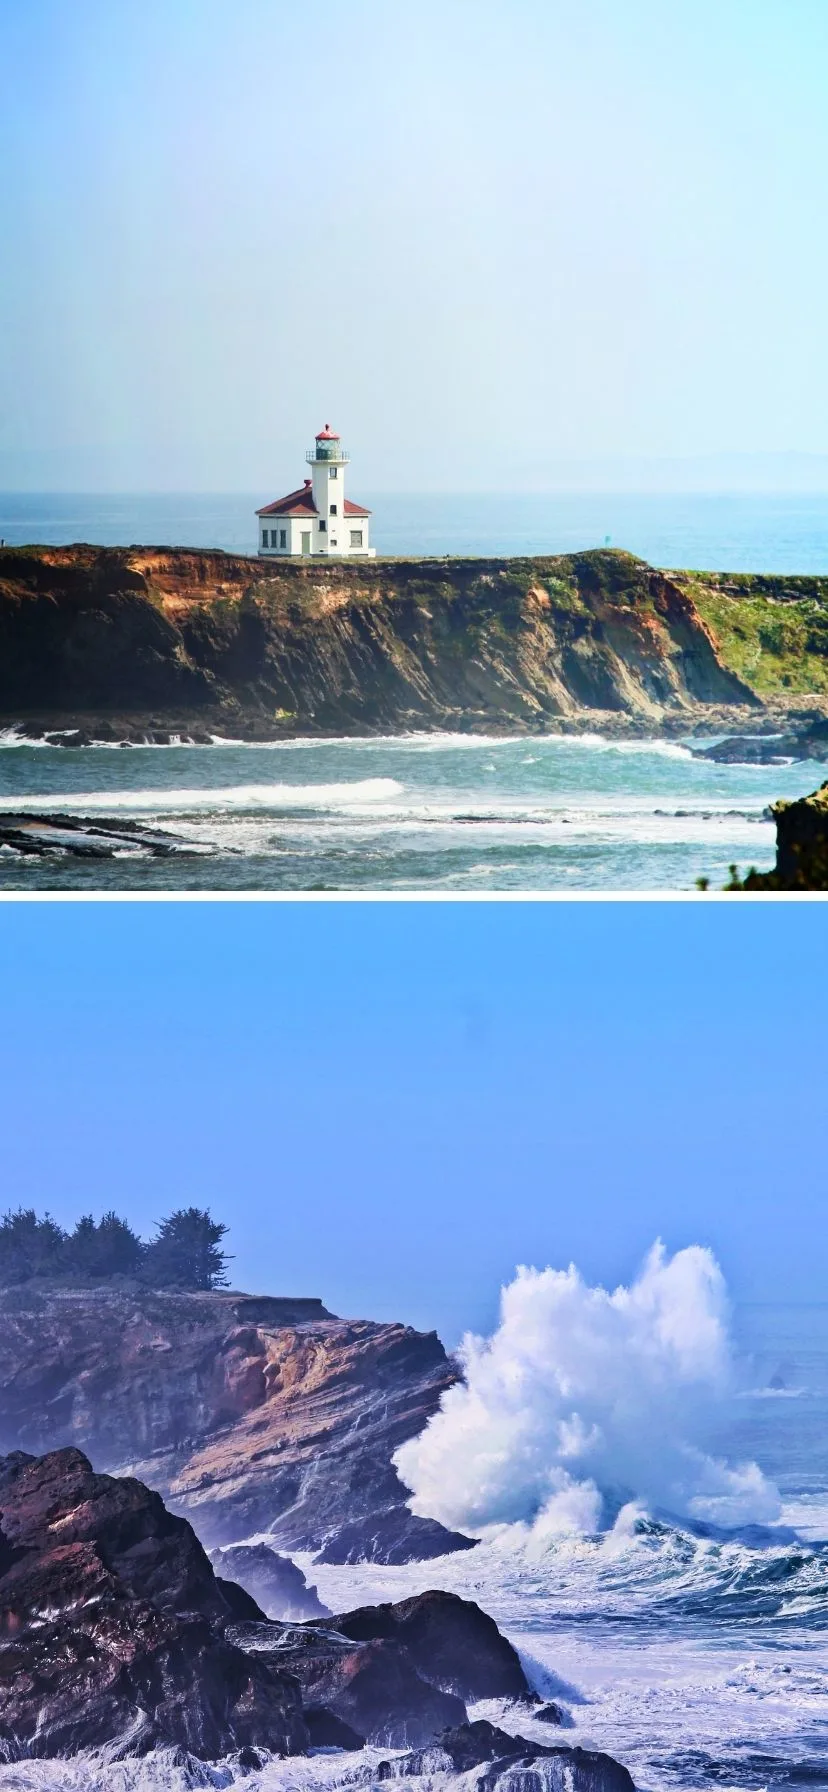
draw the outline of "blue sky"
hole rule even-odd
[[[828,957],[823,906],[734,902],[732,906],[633,904],[3,904],[0,911],[2,1203],[47,1206],[62,1223],[113,1204],[145,1232],[176,1203],[208,1204],[230,1223],[236,1285],[262,1291],[321,1295],[340,1314],[406,1319],[455,1340],[465,1326],[488,1327],[501,1285],[519,1263],[566,1265],[573,1258],[589,1278],[626,1279],[658,1234],[671,1250],[694,1241],[713,1246],[737,1298],[824,1299],[827,1241],[824,1135]]]
[[[328,417],[346,433],[366,491],[545,489],[574,464],[750,452],[828,454],[828,353],[824,323],[828,254],[823,207],[828,173],[828,9],[823,0],[415,0],[408,8],[370,0],[322,9],[273,0],[0,0],[3,53],[0,222],[6,271],[0,303],[0,486],[83,489],[280,490],[295,479],[309,436]]]

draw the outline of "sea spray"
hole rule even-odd
[[[464,1379],[448,1391],[422,1434],[400,1447],[394,1459],[416,1514],[481,1534],[491,1525],[531,1524],[539,1542],[547,1534],[599,1531],[631,1500],[681,1518],[727,1526],[775,1521],[780,1511],[779,1493],[754,1462],[731,1465],[708,1454],[701,1443],[716,1409],[723,1411],[736,1386],[724,1278],[710,1251],[693,1245],[670,1256],[656,1243],[633,1284],[612,1291],[588,1286],[573,1265],[567,1270],[521,1268],[502,1293],[499,1326],[488,1340],[467,1334],[460,1351]]]

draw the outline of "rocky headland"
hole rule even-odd
[[[773,699],[788,705],[802,690],[828,697],[828,677],[818,684],[828,580],[767,580],[749,602],[765,616],[767,646],[758,648],[762,677],[741,645],[745,626],[759,642],[759,623],[744,621],[745,593],[718,578],[664,573],[621,551],[603,550],[556,557],[274,564],[250,557],[182,549],[73,547],[0,551],[0,722],[71,745],[103,740],[211,739],[213,734],[271,739],[294,734],[364,734],[441,728],[532,732],[573,726],[646,731],[746,725]],[[780,615],[788,618],[805,611],[813,624],[800,655],[808,670],[798,679],[786,668],[793,649],[772,634]]]
[[[471,1540],[411,1514],[391,1457],[401,1443],[420,1432],[458,1373],[437,1337],[405,1326],[335,1318],[319,1300],[293,1300],[220,1292],[180,1293],[124,1284],[81,1289],[34,1282],[0,1291],[0,1449],[40,1452],[73,1445],[85,1451],[102,1471],[137,1474],[193,1523],[208,1548],[241,1542],[255,1532],[268,1532],[277,1550],[314,1550],[322,1560],[402,1562],[473,1547]]]

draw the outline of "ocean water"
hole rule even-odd
[[[628,1506],[602,1534],[550,1534],[518,1523],[495,1528],[475,1551],[404,1567],[331,1567],[298,1557],[334,1611],[439,1586],[477,1600],[516,1642],[534,1686],[564,1706],[567,1728],[549,1731],[515,1708],[488,1704],[473,1711],[529,1738],[605,1749],[626,1765],[643,1792],[744,1792],[828,1785],[828,1322],[828,1307],[779,1306],[750,1307],[736,1313],[736,1341],[742,1368],[740,1386],[704,1441],[732,1462],[752,1458],[781,1491],[781,1510],[773,1525],[721,1530]],[[380,1750],[354,1755],[320,1754],[245,1774],[230,1761],[205,1769],[165,1753],[117,1766],[91,1757],[68,1763],[26,1763],[0,1768],[2,1792],[183,1792],[192,1786],[246,1786],[249,1792],[327,1792],[331,1787],[373,1787]],[[411,1782],[413,1792],[473,1792],[472,1780]]]
[[[380,555],[509,555],[565,553],[607,544],[629,550],[659,566],[731,571],[828,573],[828,494],[757,494],[519,493],[494,499],[483,494],[375,494],[354,488],[355,495],[373,510],[372,542]],[[0,493],[0,536],[9,544],[91,542],[103,545],[180,545],[252,553],[257,545],[255,510],[274,495],[271,491],[247,494],[148,494]]]
[[[826,766],[811,762],[771,767],[705,763],[679,741],[606,741],[594,736],[515,738],[430,735],[246,745],[226,741],[209,746],[62,748],[28,744],[18,732],[0,737],[0,808],[137,820],[161,826],[180,839],[181,853],[159,860],[131,850],[109,860],[78,860],[61,853],[40,860],[0,849],[0,888],[7,890],[247,890],[547,891],[690,890],[700,875],[721,887],[731,863],[768,869],[775,860],[775,830],[768,807],[776,798],[804,795],[828,776]]]

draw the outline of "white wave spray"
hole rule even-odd
[[[502,1293],[499,1326],[488,1340],[468,1334],[460,1350],[464,1379],[448,1391],[423,1433],[397,1450],[395,1461],[416,1513],[474,1533],[499,1524],[531,1525],[536,1538],[568,1531],[595,1532],[615,1518],[620,1504],[635,1500],[676,1517],[728,1526],[772,1522],[780,1513],[780,1496],[755,1463],[730,1464],[709,1455],[700,1443],[717,1411],[723,1416],[735,1383],[724,1278],[710,1250],[692,1245],[671,1257],[656,1243],[631,1287],[589,1287],[573,1265],[567,1270],[521,1268]]]

